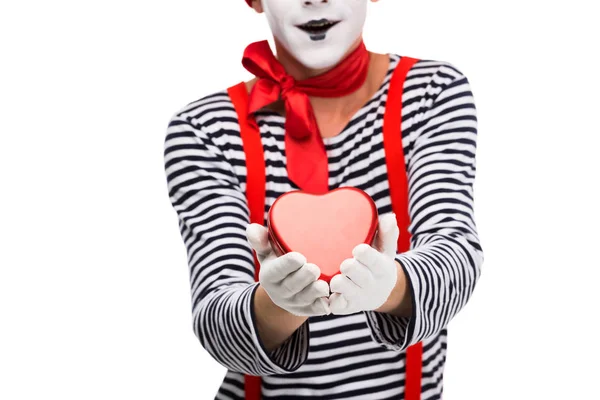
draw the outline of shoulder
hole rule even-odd
[[[236,111],[228,87],[221,90],[206,94],[186,103],[171,114],[167,129],[167,141],[173,132],[186,132],[194,136],[204,144],[213,147],[215,151],[225,154],[240,147],[239,123]]]
[[[180,121],[186,121],[195,127],[211,131],[226,124],[236,122],[237,118],[231,98],[227,89],[225,89],[204,95],[186,103],[174,112],[171,116],[171,120]]]
[[[444,80],[454,80],[464,76],[463,70],[454,63],[449,61],[423,58],[408,55],[392,54],[390,56],[393,63],[397,66],[401,64],[402,59],[406,60],[413,59],[414,63],[408,72],[407,78],[419,79],[425,81],[432,81],[436,80],[440,82]]]
[[[442,91],[457,82],[469,83],[462,69],[454,63],[449,61],[423,58],[408,55],[404,55],[392,53],[390,55],[391,67],[395,72],[402,63],[402,60],[407,61],[414,61],[406,74],[406,78],[404,86],[404,94],[410,93],[414,96],[422,96],[429,97],[438,95]]]
[[[407,55],[393,53],[389,55],[391,64],[396,70],[402,64],[402,60],[407,61],[413,58],[414,62],[406,75],[407,82],[409,80],[416,84],[426,84],[442,86],[455,80],[465,78],[464,71],[454,63],[449,61],[423,58]]]
[[[219,168],[220,172],[226,169],[232,177],[239,162],[241,148],[239,137],[239,125],[236,111],[229,93],[228,87],[218,91],[206,94],[186,103],[171,114],[166,131],[165,140],[165,156],[173,149],[181,149],[186,155],[193,155],[195,159],[213,163],[212,168]]]

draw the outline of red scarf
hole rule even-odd
[[[352,93],[361,87],[366,80],[369,63],[369,54],[363,42],[352,52],[334,67],[321,75],[298,81],[288,74],[271,51],[267,40],[251,43],[245,50],[242,62],[244,67],[258,78],[249,95],[249,115],[282,98],[285,104],[286,119],[285,124],[285,144],[288,176],[300,189],[313,193],[325,193],[329,190],[328,179],[328,161],[325,147],[308,96],[327,97],[338,97]]]

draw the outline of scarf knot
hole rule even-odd
[[[280,88],[280,93],[282,98],[283,98],[287,97],[288,93],[293,90],[296,86],[296,82],[294,78],[290,75],[285,74],[281,77],[279,82]]]

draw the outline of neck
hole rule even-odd
[[[369,52],[370,62],[366,81],[359,89],[354,92],[347,95],[333,98],[329,98],[310,96],[310,101],[313,108],[318,119],[325,118],[329,120],[347,120],[358,111],[380,86],[385,76],[388,66],[388,56],[384,54],[377,54]],[[307,67],[301,63],[286,50],[275,38],[276,52],[278,61],[282,64],[288,74],[292,76],[297,80],[305,79],[322,74],[335,67],[335,65],[324,69],[312,69]],[[363,39],[361,35],[353,44],[344,55],[343,58],[347,56],[359,46]],[[283,112],[283,104],[274,105],[279,112]]]
[[[345,125],[366,103],[375,93],[384,81],[389,65],[389,56],[386,54],[381,54],[369,52],[370,61],[368,69],[367,78],[362,86],[354,92],[344,96],[332,98],[328,98],[312,96],[309,98],[319,124],[324,126],[329,125],[333,127],[331,132],[323,136],[331,136],[337,134]]]
[[[358,111],[380,86],[385,78],[389,65],[389,55],[369,52],[370,59],[366,81],[359,89],[352,93],[341,97],[329,98],[310,96],[309,98],[318,122],[325,120],[341,126]],[[310,69],[299,62],[276,41],[277,59],[284,67],[287,73],[291,75],[297,80],[306,79],[326,72],[335,66],[325,69]],[[280,114],[285,116],[285,109],[282,101],[278,101],[266,107]],[[245,84],[249,93],[258,78],[254,78]],[[347,52],[344,57],[354,50],[360,43],[363,38],[359,38]]]

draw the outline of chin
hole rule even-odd
[[[305,51],[294,54],[295,58],[301,63],[308,68],[315,69],[323,69],[332,67],[341,61],[347,50],[348,49],[333,50],[329,47],[324,47],[320,49],[308,49]]]

